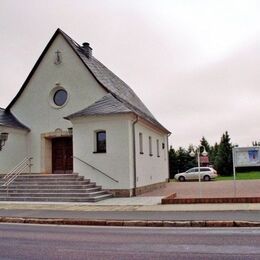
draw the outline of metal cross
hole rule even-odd
[[[55,53],[56,54],[56,58],[55,63],[56,65],[61,63],[61,53],[58,49]]]

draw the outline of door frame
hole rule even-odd
[[[67,131],[62,131],[62,130],[58,128],[53,132],[42,133],[41,136],[41,173],[48,174],[52,174],[52,139],[60,137],[72,137],[73,140],[73,135]],[[73,172],[74,170],[74,164],[73,166]],[[72,154],[73,152],[73,147],[72,148]],[[72,146],[73,146],[73,142],[72,141]]]

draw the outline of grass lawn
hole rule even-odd
[[[252,172],[236,173],[236,179],[239,180],[245,180],[256,179],[260,179],[260,171],[250,171]],[[231,176],[218,176],[216,180],[233,180],[233,175]]]

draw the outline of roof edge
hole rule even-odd
[[[62,31],[59,27],[55,32],[51,39],[49,41],[38,59],[27,77],[22,86],[16,95],[6,108],[5,110],[8,111],[10,111],[11,107],[14,105],[17,100],[21,95],[26,87],[28,83],[32,77],[34,73],[38,67],[44,56],[53,42],[57,36],[58,34],[62,34]]]

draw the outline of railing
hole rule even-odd
[[[119,181],[110,176],[97,168],[94,166],[79,158],[75,156],[72,157],[78,160],[87,165],[93,169],[101,173],[108,178],[112,180],[113,180],[113,181],[118,183]]]
[[[3,180],[5,180],[4,184],[2,184],[2,186],[7,188],[7,193],[8,195],[8,191],[9,185],[27,168],[29,168],[29,173],[31,173],[31,168],[32,164],[31,162],[33,158],[31,157],[26,157],[16,166],[8,173],[3,177]]]

